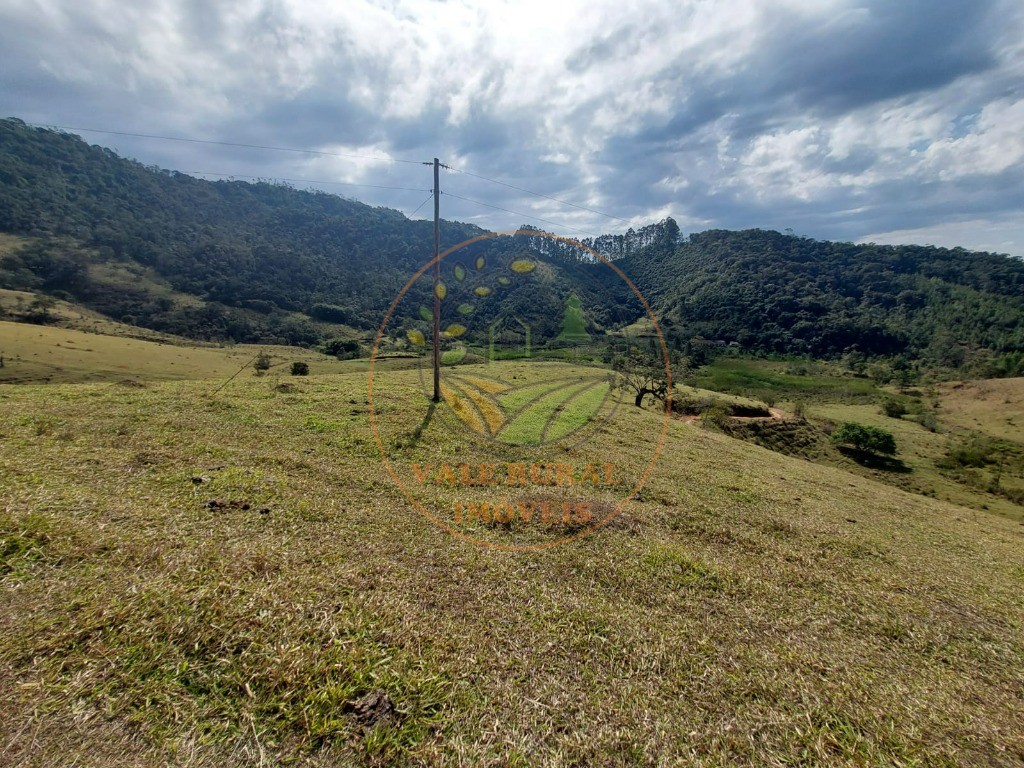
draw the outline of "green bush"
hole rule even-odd
[[[293,362],[291,366],[291,376],[306,376],[309,372],[309,365],[305,362]]]
[[[256,372],[261,375],[264,372],[272,367],[271,357],[265,352],[259,354],[254,361],[253,366]]]
[[[715,403],[701,411],[700,418],[702,426],[721,428],[728,423],[729,417],[729,409],[720,403]]]
[[[980,468],[994,461],[994,448],[988,440],[976,438],[970,441],[951,446],[947,451],[947,455],[936,462],[937,466],[946,469],[953,469],[969,467]]]
[[[894,436],[888,431],[867,425],[863,425],[852,422],[843,422],[832,432],[831,439],[836,443],[850,446],[861,451],[890,455],[895,454],[897,450]]]
[[[326,342],[321,349],[325,354],[334,356],[341,360],[351,359],[359,357],[361,351],[359,342],[356,340],[350,340],[335,338]]]
[[[885,415],[892,418],[901,418],[908,413],[906,405],[901,401],[894,398],[886,398],[882,403],[881,408],[881,412]]]

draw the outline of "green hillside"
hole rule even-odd
[[[903,355],[954,369],[968,364],[1007,376],[1021,370],[1024,341],[1024,261],[1000,255],[920,246],[883,246],[825,242],[760,230],[738,232],[714,231],[693,234],[675,248],[641,252],[619,264],[632,275],[676,335],[738,342],[742,348],[831,357],[850,351],[870,355]]]
[[[24,386],[0,391],[0,708],[0,741],[8,764],[429,765],[1012,765],[1024,760],[1020,672],[1024,667],[1024,528],[1007,520],[903,492],[869,478],[783,456],[679,420],[670,425],[665,451],[641,497],[598,533],[548,551],[502,552],[461,543],[416,513],[384,475],[368,419],[365,376],[321,375],[289,384],[245,375],[217,393],[206,382]],[[658,422],[658,413],[629,407],[591,441],[570,448],[566,461],[638,460]],[[410,456],[455,450],[469,463],[489,451],[444,407],[437,410]],[[382,404],[403,426],[419,423],[427,403],[398,386]],[[482,532],[498,540],[516,534],[498,527]]]
[[[71,300],[115,320],[193,339],[314,345],[333,338],[370,340],[395,295],[432,254],[432,226],[392,210],[277,184],[204,180],[131,162],[69,134],[33,128],[10,118],[0,121],[0,234],[0,288],[39,292]],[[822,356],[885,356],[910,369],[913,363],[984,376],[1018,375],[1024,362],[1024,262],[1005,256],[928,247],[859,245],[819,241],[762,230],[681,234],[674,220],[585,241],[617,262],[648,299],[671,345],[694,356],[693,339],[735,344],[745,352]],[[606,332],[635,327],[644,311],[629,289],[608,268],[586,261],[585,253],[533,231],[529,236],[486,239],[446,259],[444,279],[453,296],[445,310],[445,323],[465,325],[467,336],[482,344],[492,323],[511,314],[534,328],[536,339],[563,344],[565,303],[574,295],[581,303],[573,338],[603,343]],[[417,328],[431,303],[429,280],[416,282],[391,319],[394,340]],[[441,226],[443,248],[485,233],[474,226],[446,221]],[[519,259],[541,267],[514,279],[509,267]]]

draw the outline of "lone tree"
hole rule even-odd
[[[897,450],[895,440],[892,433],[882,429],[852,422],[843,422],[833,432],[831,437],[834,443],[846,445],[863,452],[890,455],[894,455]]]
[[[670,392],[668,376],[665,369],[637,354],[633,349],[628,358],[618,360],[615,366],[616,370],[612,380],[613,388],[623,390],[631,393],[635,396],[634,403],[636,407],[642,407],[644,399],[647,395],[651,395],[664,403],[668,400]]]
[[[291,376],[305,376],[309,374],[309,365],[305,362],[297,361],[299,362],[293,362],[291,366]]]

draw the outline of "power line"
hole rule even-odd
[[[202,171],[185,171],[189,175],[200,175],[217,176],[232,179],[238,178],[243,179],[279,181],[294,183],[322,184],[372,188],[416,192],[426,192],[421,188],[416,188],[368,184],[334,181],[299,179],[258,176],[239,174],[230,174]]]
[[[410,220],[426,203],[432,199],[433,195],[432,189],[429,196],[425,199],[414,209],[412,213],[407,216]]]
[[[453,168],[446,166],[449,170],[496,184],[528,194],[566,205],[611,219],[623,222],[629,224],[630,220],[619,217],[585,206],[580,205],[545,194],[537,192],[512,184],[471,172]]]
[[[341,153],[318,150],[234,142],[100,129],[28,123],[33,126],[72,132],[86,132],[110,135],[189,143],[286,152],[313,155],[419,165],[428,163],[405,159],[381,157],[352,153]],[[439,165],[448,170],[495,184],[527,194],[628,224],[631,220],[506,182],[479,174],[445,165]],[[348,186],[407,191],[424,191],[418,188],[298,179],[277,179],[297,183],[332,184]],[[538,217],[520,213],[467,198],[458,198],[469,202],[596,237],[591,233]],[[200,172],[191,173],[234,178],[260,179],[265,177]],[[459,197],[451,193],[446,193],[453,197]]]
[[[468,202],[497,210],[521,217],[538,221],[557,227],[570,230],[592,237],[599,237],[599,235],[582,230],[542,218],[514,211],[480,201],[462,197],[453,193],[447,192],[444,195]]]
[[[353,153],[341,153],[307,149],[250,144],[222,141],[118,131],[29,123],[35,127],[54,129],[71,132],[78,131],[110,135],[212,145],[287,152],[346,158],[367,159],[382,162],[388,162],[412,164],[419,164],[418,161],[373,156]]]

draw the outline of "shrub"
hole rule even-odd
[[[293,362],[291,366],[291,376],[306,376],[309,372],[309,365],[305,362]]]
[[[946,456],[938,460],[935,464],[941,468],[952,469],[970,467],[980,468],[993,461],[993,447],[989,441],[982,439],[976,439],[952,446],[947,450]]]
[[[805,403],[801,400],[796,400],[793,405],[793,413],[794,417],[800,420],[806,420],[806,407]]]
[[[341,324],[347,323],[351,319],[349,310],[341,306],[324,303],[316,303],[311,308],[309,312],[310,316],[318,320]]]
[[[881,412],[888,417],[899,419],[908,413],[906,405],[901,401],[894,398],[886,398],[882,403],[881,408]]]
[[[334,356],[341,360],[356,358],[360,355],[360,343],[356,340],[348,340],[336,338],[328,341],[323,345],[322,350],[325,354]]]
[[[834,442],[847,445],[861,451],[891,455],[897,452],[894,436],[888,431],[875,427],[849,422],[843,422],[833,431],[831,438]]]
[[[271,358],[267,353],[263,352],[257,356],[253,364],[255,371],[260,374],[271,368]]]
[[[722,428],[728,422],[729,416],[729,412],[727,408],[720,404],[716,403],[701,411],[700,417],[702,426]]]

